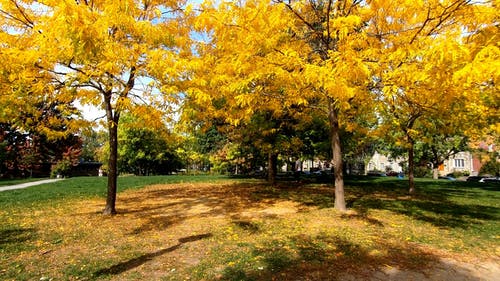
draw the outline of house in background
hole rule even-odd
[[[458,153],[446,160],[445,160],[443,164],[439,166],[439,175],[442,176],[455,172],[467,173],[471,175],[478,175],[481,167],[481,161],[470,152],[464,151]],[[377,171],[384,172],[393,171],[398,173],[403,171],[403,165],[406,164],[406,159],[399,157],[395,158],[375,152],[369,161],[365,168],[365,175],[370,171]]]
[[[468,151],[461,151],[445,160],[443,164],[439,166],[439,176],[444,176],[456,172],[467,174],[473,176],[477,176],[481,169],[482,164],[478,156]],[[399,157],[395,159],[385,155],[375,152],[373,156],[369,160],[368,164],[365,168],[365,175],[370,171],[375,171],[386,172],[391,171],[398,172],[402,172],[403,163],[406,162],[405,159]]]
[[[374,171],[387,172],[391,171],[399,173],[403,171],[402,164],[405,160],[400,157],[395,158],[375,152],[373,156],[370,159],[368,163],[365,167],[365,174],[368,174],[369,171]]]
[[[481,155],[485,153],[493,153],[497,150],[494,144],[488,144],[485,142],[481,142],[476,146],[477,152],[473,153],[466,151],[460,152],[451,157],[447,160],[439,167],[439,171],[440,175],[446,175],[450,173],[457,172],[468,172],[472,176],[478,176],[481,171],[482,166],[484,161],[481,161]],[[496,161],[500,161],[498,157]]]
[[[367,162],[358,159],[358,161],[344,163],[345,173],[349,175],[366,175],[370,172],[381,172],[385,173],[390,172],[400,173],[403,172],[403,167],[407,166],[407,159],[402,157],[392,157],[375,151],[375,152]],[[452,173],[457,172],[463,173],[465,175],[476,176],[480,173],[482,165],[480,153],[475,153],[468,151],[461,151],[452,156],[439,166],[439,176],[445,176]],[[314,171],[331,169],[331,162],[317,159],[312,160],[307,160],[299,161],[300,170],[313,172]],[[480,147],[483,151],[490,152],[494,152],[494,147],[491,145],[488,146],[482,145]],[[281,169],[283,172],[293,170],[286,163]]]
[[[481,167],[481,163],[478,158],[474,157],[473,153],[466,151],[462,151],[450,157],[449,159],[445,160],[443,164],[439,166],[439,175],[443,176],[447,175],[451,173],[458,172],[471,175],[472,176],[477,176],[479,173]]]

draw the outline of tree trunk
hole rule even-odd
[[[117,183],[117,159],[118,151],[117,153],[118,143],[118,127],[119,113],[115,112],[113,116],[113,110],[111,104],[111,93],[105,95],[106,112],[108,124],[109,140],[109,150],[108,175],[107,194],[106,205],[103,214],[108,215],[112,215],[116,214],[115,203],[116,203]]]
[[[108,176],[107,195],[106,206],[102,214],[111,215],[116,214],[115,204],[116,200],[117,186],[117,143],[118,143],[117,138],[117,125],[109,125],[109,142],[110,150],[108,168]]]
[[[413,139],[409,138],[409,142],[410,146],[409,148],[408,163],[409,172],[408,170],[409,184],[409,194],[414,194],[415,192],[414,172],[415,165],[414,162],[414,143]]]
[[[435,180],[439,178],[439,165],[437,165],[433,164],[433,179],[435,179]]]
[[[347,211],[344,194],[343,166],[342,159],[342,153],[340,139],[340,134],[338,117],[338,113],[334,106],[333,101],[331,101],[329,105],[329,120],[330,124],[331,144],[333,155],[333,171],[334,177],[335,199],[334,208],[342,212]]]
[[[277,159],[278,155],[276,153],[270,152],[268,154],[268,181],[271,185],[275,185],[276,181],[277,167]]]

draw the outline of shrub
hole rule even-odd
[[[64,159],[57,162],[52,168],[50,176],[53,178],[57,177],[58,175],[63,176],[63,177],[68,175],[70,171],[72,166],[72,162],[68,159]]]
[[[500,163],[496,158],[492,157],[488,161],[484,163],[480,170],[480,174],[487,174],[491,175],[500,176]]]
[[[417,177],[423,178],[424,177],[432,177],[432,173],[431,169],[430,169],[426,166],[416,166],[414,172],[414,176]]]
[[[469,176],[470,174],[470,172],[468,171],[454,171],[454,172],[447,175],[451,176],[455,178],[458,178],[464,176]]]

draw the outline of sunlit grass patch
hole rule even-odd
[[[355,272],[358,267],[373,268],[386,264],[407,268],[423,268],[437,259],[425,251],[406,241],[383,239],[376,232],[380,229],[362,230],[354,230],[348,227],[350,223],[341,219],[340,215],[330,209],[321,211],[315,210],[280,219],[264,219],[258,223],[261,231],[255,232],[230,226],[223,229],[216,237],[219,243],[210,250],[209,257],[200,264],[192,268],[191,272],[202,280],[204,275],[209,280],[213,279],[230,280],[269,280],[273,276],[279,276],[285,280],[293,279],[297,274],[302,275],[306,272],[314,272],[318,278],[331,278],[335,272],[342,271]],[[331,216],[318,217],[327,213]]]
[[[425,270],[446,256],[482,259],[495,257],[498,237],[499,218],[496,191],[467,186],[427,182],[420,186],[419,194],[413,198],[406,195],[404,184],[387,180],[368,182],[349,182],[347,189],[350,212],[343,214],[333,210],[332,187],[319,184],[271,187],[262,182],[218,178],[209,181],[157,184],[142,188],[130,188],[118,194],[117,208],[120,213],[113,217],[102,216],[101,211],[105,204],[104,199],[88,191],[85,198],[71,196],[49,199],[48,192],[37,201],[33,195],[27,204],[8,204],[0,210],[0,280],[39,280],[44,277],[60,280],[248,280],[292,280],[299,275],[313,280],[340,280],[339,271],[358,277],[387,267],[405,270]]]

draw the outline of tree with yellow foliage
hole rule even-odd
[[[499,148],[500,144],[500,30],[500,1],[495,0],[493,1],[487,1],[474,15],[475,20],[467,22],[466,27],[467,32],[464,41],[467,47],[467,64],[453,75],[454,83],[461,86],[468,95],[473,98],[473,102],[469,103],[466,107],[466,111],[474,126],[470,126],[465,132],[474,142],[485,141],[493,143]]]
[[[395,136],[394,141],[408,149],[410,161],[410,192],[414,192],[413,173],[413,153],[415,141],[422,138],[423,129],[430,120],[448,118],[441,113],[454,111],[453,121],[441,123],[466,124],[472,120],[465,117],[473,112],[485,117],[486,91],[497,93],[494,73],[498,73],[496,54],[497,43],[491,33],[498,34],[498,12],[494,11],[498,1],[475,2],[466,0],[450,1],[427,0],[417,1],[363,1],[359,0],[343,1],[324,0],[312,1],[250,1],[215,3],[207,0],[201,7],[201,12],[194,25],[198,32],[204,32],[208,39],[198,44],[198,59],[193,60],[193,84],[187,100],[204,108],[204,114],[224,119],[236,125],[243,124],[257,111],[262,109],[280,112],[292,106],[308,106],[324,113],[329,122],[335,174],[335,207],[340,210],[345,210],[342,168],[342,152],[339,132],[341,128],[352,131],[358,129],[353,119],[377,107],[379,117],[384,121],[382,128],[384,135]],[[478,66],[473,60],[488,60],[491,70],[483,71],[484,77],[472,83],[475,91],[456,82],[459,73],[478,72]],[[475,34],[480,30],[481,35],[474,36],[475,44],[467,43],[467,32]],[[490,109],[496,109],[490,100]],[[498,115],[489,114],[490,120]],[[480,96],[481,103],[474,102]],[[472,106],[477,110],[468,110]]]
[[[409,175],[409,193],[415,193],[414,174],[414,148],[417,141],[433,140],[432,135],[444,135],[448,129],[444,126],[435,126],[439,123],[452,125],[455,132],[464,132],[476,127],[478,120],[487,115],[478,93],[485,93],[477,84],[472,87],[466,87],[455,78],[466,69],[470,69],[471,59],[470,52],[476,48],[467,38],[467,33],[476,33],[479,27],[489,26],[494,23],[494,2],[478,3],[471,1],[410,1],[398,2],[373,0],[369,2],[373,13],[369,34],[379,39],[381,43],[378,67],[373,77],[378,84],[376,91],[379,95],[380,105],[379,109],[383,122],[381,128],[382,135],[390,137],[400,146],[408,149]],[[498,71],[498,63],[493,60],[487,65],[493,72],[486,72],[480,83],[485,83],[494,79],[491,74]],[[475,80],[478,76],[474,75],[468,80]],[[429,128],[441,128],[432,132]]]
[[[247,122],[256,111],[263,110],[279,114],[295,106],[309,107],[321,112],[329,121],[333,157],[335,194],[335,206],[338,210],[345,211],[344,187],[340,130],[341,126],[352,131],[355,127],[348,117],[370,100],[372,95],[367,89],[370,82],[369,59],[371,54],[370,39],[364,31],[367,21],[366,6],[363,1],[276,1],[272,4],[267,1],[254,0],[235,3],[226,2],[215,4],[208,1],[201,7],[202,11],[195,25],[199,30],[209,35],[210,42],[201,42],[198,53],[201,58],[194,62],[194,85],[190,92],[191,101],[203,105],[220,105],[206,107],[205,113],[224,118],[235,125]]]
[[[30,74],[22,72],[10,81],[13,86],[28,83],[34,88],[47,88],[46,80],[35,79],[41,75],[50,77],[51,87],[63,89],[58,95],[59,99],[77,98],[83,104],[90,104],[106,111],[106,125],[109,131],[109,147],[108,193],[104,214],[115,214],[117,167],[117,130],[122,112],[144,110],[138,113],[147,116],[147,107],[136,107],[135,104],[165,104],[169,97],[175,96],[179,92],[172,83],[182,71],[175,58],[183,55],[184,36],[187,31],[177,19],[178,15],[182,11],[183,1],[166,1],[150,0],[146,1],[68,0],[57,1],[4,0],[0,2],[0,19],[2,26],[2,44],[9,40],[9,48],[5,51],[10,59],[23,58],[21,69],[29,70]]]

